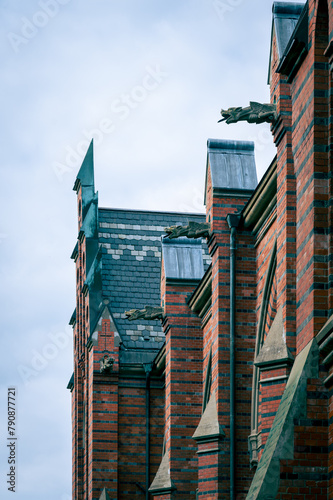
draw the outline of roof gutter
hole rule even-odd
[[[236,496],[235,485],[235,305],[236,295],[235,291],[236,283],[235,279],[236,261],[236,234],[240,219],[240,214],[233,213],[227,216],[227,221],[231,231],[230,236],[230,500],[235,500]]]

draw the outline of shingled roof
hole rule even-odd
[[[126,348],[141,348],[159,349],[164,341],[164,336],[159,320],[151,321],[141,320],[129,321],[124,314],[125,311],[134,308],[142,309],[147,305],[154,306],[160,306],[161,243],[161,237],[165,235],[164,228],[173,225],[187,225],[189,221],[204,222],[206,216],[199,214],[145,211],[99,208],[99,241],[104,250],[102,254],[102,275],[103,297],[109,299],[110,307],[121,338]],[[206,270],[210,261],[206,244],[203,242],[203,259]]]

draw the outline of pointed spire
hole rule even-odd
[[[99,498],[99,500],[110,500],[110,498],[106,489],[107,488],[104,488]]]
[[[74,185],[73,190],[78,191],[79,186],[90,187],[94,191],[94,172],[93,149],[93,139],[92,139],[86,154],[79,171]]]
[[[91,202],[94,201],[95,194],[94,187],[94,172],[93,149],[93,139],[90,144],[78,174],[73,188],[77,192],[77,194],[81,186],[82,208],[82,220],[84,220]]]

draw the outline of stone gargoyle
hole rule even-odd
[[[220,122],[224,121],[228,124],[235,123],[239,121],[246,121],[249,123],[254,123],[259,124],[264,122],[271,123],[275,122],[277,118],[276,104],[264,104],[256,102],[251,101],[249,106],[244,108],[240,107],[232,107],[226,110],[222,109],[221,111],[222,119],[218,121]]]
[[[210,233],[210,223],[201,223],[190,221],[187,226],[174,226],[166,227],[165,230],[168,238],[172,239],[184,236],[190,238],[209,237]]]
[[[114,359],[107,354],[106,353],[100,361],[100,373],[111,373],[113,369]]]
[[[125,314],[130,321],[138,319],[151,320],[159,320],[163,319],[164,315],[163,307],[159,307],[145,306],[145,308],[140,310],[141,309],[133,309],[125,312]]]

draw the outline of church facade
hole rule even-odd
[[[327,0],[309,0],[304,4],[274,1],[269,74],[270,104],[250,103],[250,107],[222,110],[223,121],[232,124],[237,138],[237,121],[269,122],[277,153],[258,184],[253,142],[208,139],[204,190],[206,214],[138,211],[100,208],[94,185],[93,147],[91,143],[74,185],[78,202],[78,239],[72,255],[76,268],[76,308],[72,316],[74,355],[74,373],[68,385],[72,395],[73,461],[73,500],[154,499],[158,500],[235,499],[325,500],[333,497],[333,208],[333,139],[333,4]]]

